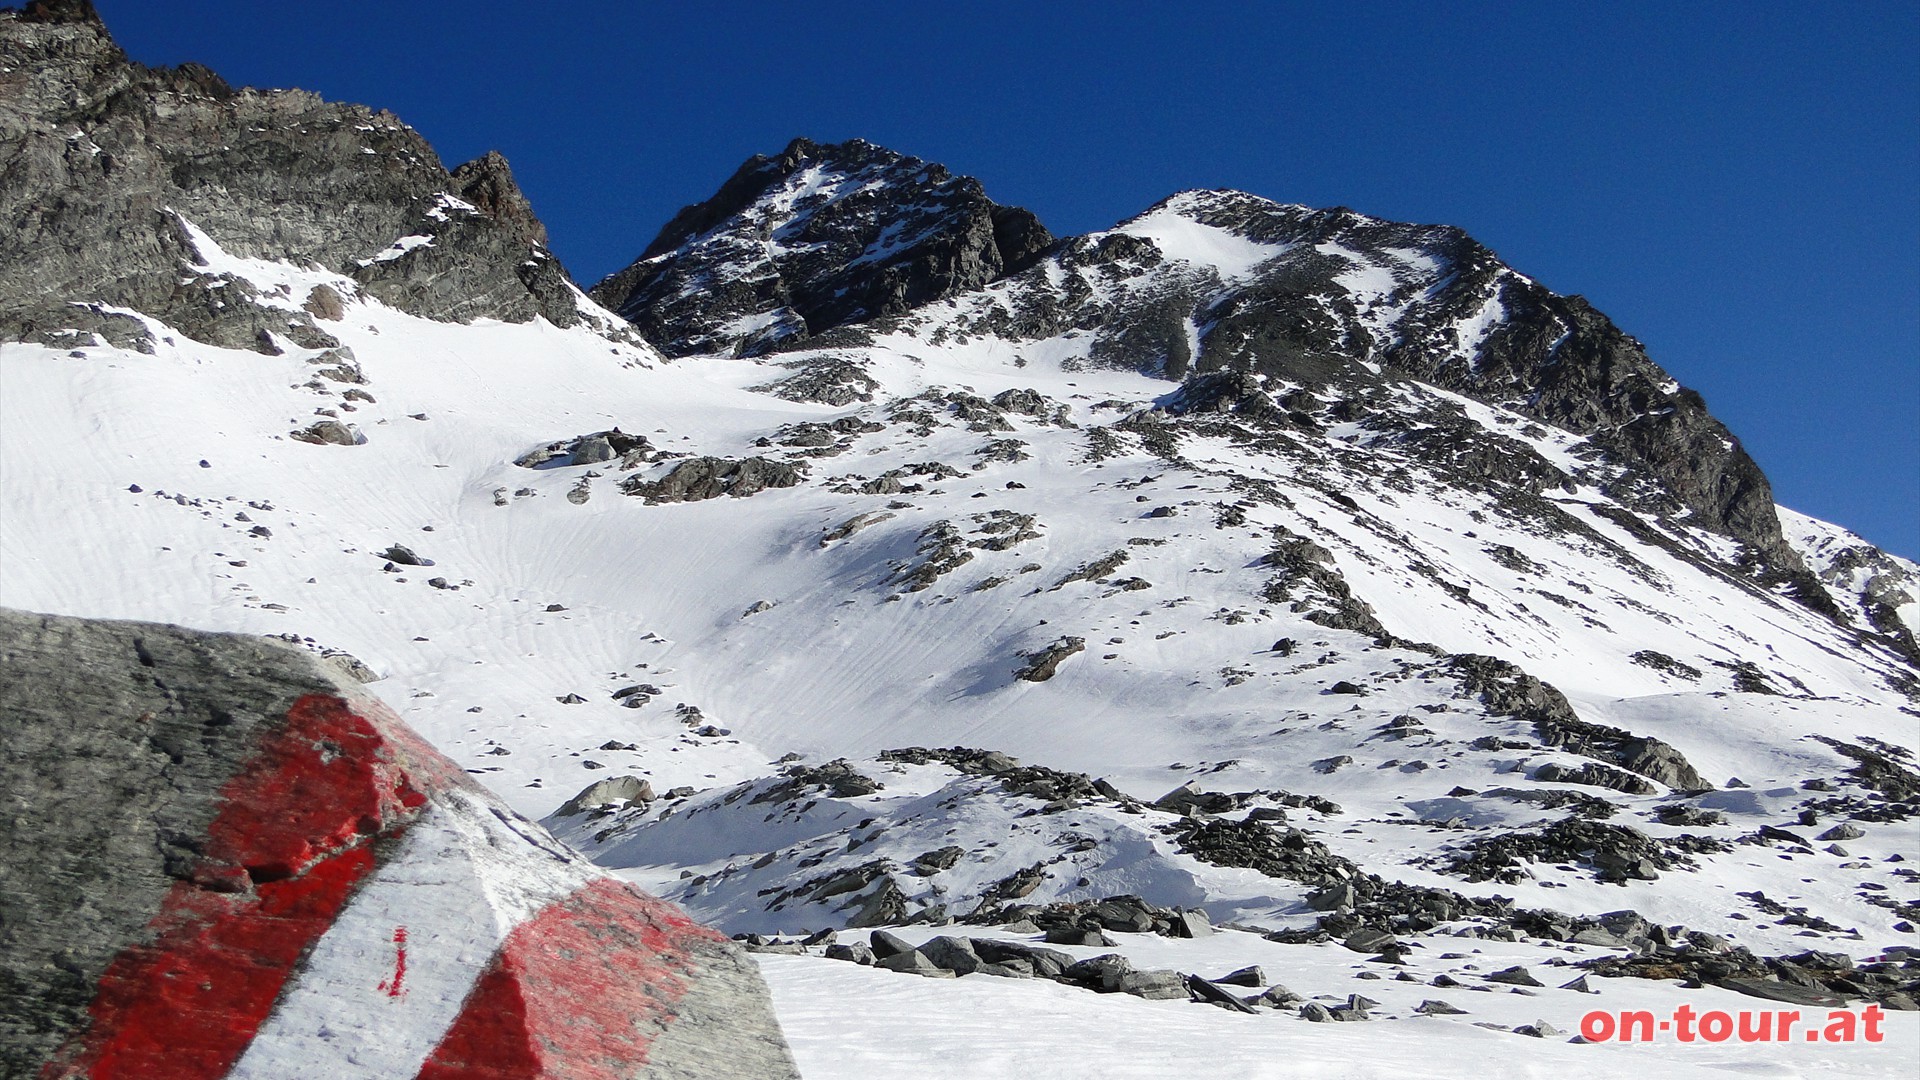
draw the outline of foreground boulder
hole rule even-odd
[[[146,625],[0,612],[0,779],[11,800],[0,843],[0,1073],[16,1076],[669,1077],[773,1078],[796,1075],[756,968],[736,947],[674,907],[610,878],[499,803],[355,685],[337,680],[317,658],[272,641]]]

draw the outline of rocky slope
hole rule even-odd
[[[681,880],[648,879],[727,925],[756,931],[976,917],[1012,897],[1066,903],[1131,891],[1237,918],[1274,918],[1275,877],[1291,881],[1296,913],[1337,878],[1324,859],[1293,866],[1261,856],[1262,845],[1339,843],[1332,819],[1267,836],[1289,800],[1385,799],[1372,812],[1471,833],[1408,849],[1372,913],[1339,917],[1419,922],[1437,888],[1446,910],[1509,921],[1526,911],[1459,895],[1459,882],[1657,881],[1664,872],[1720,874],[1715,857],[1770,836],[1715,808],[1728,802],[1680,751],[1652,733],[1724,693],[1818,700],[1839,726],[1814,733],[1836,753],[1791,782],[1824,793],[1883,746],[1845,705],[1867,677],[1893,708],[1916,694],[1902,563],[1773,507],[1763,476],[1701,404],[1582,299],[1551,294],[1454,228],[1405,225],[1223,192],[1187,192],[1105,232],[1058,242],[1027,269],[906,312],[780,343],[768,360],[790,373],[756,389],[835,410],[833,422],[790,424],[756,441],[762,461],[830,471],[825,489],[849,497],[818,544],[849,569],[891,552],[882,600],[991,607],[993,595],[1025,632],[1001,637],[1002,673],[963,648],[942,685],[978,710],[1002,690],[1099,663],[1078,700],[1137,697],[1166,661],[1140,661],[1135,635],[1231,637],[1234,624],[1316,628],[1195,669],[1189,686],[1228,691],[1269,678],[1276,693],[1208,746],[1236,784],[1211,787],[1214,766],[1171,765],[1161,784],[1201,784],[1191,799],[1149,808],[1153,792],[1044,766],[1137,767],[1137,758],[1039,738],[1005,720],[968,726],[1012,736],[990,748],[1051,755],[998,783],[957,777],[874,742],[830,744],[877,760],[788,766],[783,778],[662,800],[582,794],[551,821],[610,866],[677,866]],[[1262,877],[1223,879],[1186,845],[1177,819],[1198,809],[1238,824],[1226,866],[1262,868]],[[809,211],[773,195],[701,224],[713,235],[776,234]],[[1194,572],[1222,575],[1204,631],[1154,611],[1197,600],[1192,593],[1127,611]],[[684,259],[709,278],[749,277],[760,255],[719,247],[654,255],[659,274]],[[1082,562],[1028,562],[1064,526],[1078,539]],[[820,615],[760,601],[744,617],[792,627]],[[1123,474],[1064,495],[1065,463]],[[1089,392],[1109,370],[1148,377],[1117,399]],[[1769,613],[1721,621],[1705,613],[1738,595]],[[1905,821],[1904,781],[1863,796]],[[1280,721],[1285,755],[1256,746],[1260,721]],[[1650,677],[1666,693],[1619,699],[1624,683]],[[803,265],[842,284],[863,266]],[[1309,670],[1318,702],[1281,688]],[[1797,812],[1817,820],[1833,806],[1814,795]],[[1073,607],[1042,598],[1092,584]],[[951,829],[956,805],[979,820]],[[1063,509],[1075,499],[1102,527]]]
[[[1073,332],[1091,335],[1089,362],[1135,368],[1177,380],[1191,373],[1232,372],[1263,376],[1299,393],[1354,399],[1353,411],[1366,411],[1373,383],[1408,378],[1517,411],[1589,439],[1641,473],[1647,510],[1692,521],[1746,542],[1762,557],[1792,568],[1797,562],[1781,542],[1766,479],[1699,400],[1649,360],[1639,345],[1579,297],[1560,297],[1513,270],[1458,228],[1391,223],[1343,209],[1316,210],[1233,192],[1191,192],[1177,195],[1106,233],[1076,239],[1037,268],[997,288],[956,316],[936,314],[915,324],[935,336],[990,334],[1035,343]]]
[[[1915,627],[1920,625],[1920,565],[1883,551],[1850,532],[1783,508],[1780,513],[1784,534],[1840,606],[1862,623],[1877,628],[1911,660],[1920,663],[1920,644],[1915,644]]]
[[[594,290],[670,353],[789,349],[829,329],[980,291],[944,307],[902,316],[897,324],[933,342],[989,336],[1026,344],[1085,337],[1087,361],[1180,380],[1192,374],[1232,372],[1284,381],[1294,394],[1339,395],[1364,412],[1376,385],[1408,378],[1518,411],[1586,437],[1632,468],[1643,508],[1703,525],[1749,544],[1754,559],[1816,598],[1821,594],[1781,535],[1765,477],[1700,400],[1648,359],[1642,347],[1579,297],[1559,296],[1511,269],[1458,228],[1391,223],[1343,209],[1315,210],[1230,191],[1180,193],[1108,232],[1070,239],[1039,259],[1047,234],[1035,223],[1020,230],[1031,239],[993,259],[987,222],[1003,213],[977,194],[955,207],[945,171],[859,142],[824,149],[800,140],[778,159],[751,160],[711,201],[684,210],[635,265]],[[982,253],[971,273],[945,274],[929,285],[900,285],[901,264],[926,266],[964,231]],[[707,320],[692,337],[688,317]]]
[[[545,232],[514,183],[505,159],[493,153],[448,172],[424,138],[388,113],[328,102],[306,91],[234,89],[204,67],[150,68],[127,60],[85,0],[42,0],[0,19],[0,211],[9,223],[0,251],[9,272],[0,295],[0,332],[10,339],[62,343],[88,331],[125,344],[145,340],[149,331],[128,313],[144,313],[197,340],[264,351],[338,344],[318,322],[338,317],[338,296],[259,295],[246,283],[205,271],[195,229],[239,257],[319,265],[349,277],[362,292],[399,308],[437,319],[526,321],[540,315],[560,326],[598,317],[545,246]]]

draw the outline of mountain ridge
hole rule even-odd
[[[739,283],[718,306],[737,332],[699,340],[748,353],[853,345],[901,328],[938,342],[987,334],[1030,344],[1091,333],[1086,363],[1132,368],[1172,381],[1231,372],[1286,384],[1281,403],[1340,398],[1336,412],[1363,413],[1387,372],[1504,406],[1568,429],[1629,467],[1607,490],[1658,520],[1704,526],[1745,545],[1726,565],[1840,623],[1863,622],[1911,660],[1920,655],[1898,607],[1868,595],[1907,596],[1883,574],[1836,598],[1821,579],[1782,536],[1765,477],[1697,396],[1648,359],[1642,346],[1580,297],[1552,294],[1455,227],[1393,223],[1341,207],[1320,210],[1229,191],[1181,191],[1107,231],[1055,240],[1030,213],[987,201],[977,181],[857,139],[829,146],[797,138],[780,155],[749,158],[710,200],[683,208],[632,266],[594,288],[669,353],[686,354],[691,341],[666,330],[673,319],[713,319],[716,277]],[[387,121],[418,146],[401,153],[437,192],[366,188],[375,199],[400,199],[408,225],[274,226],[264,240],[233,224],[257,213],[259,195],[241,193],[241,218],[209,217],[224,253],[333,260],[356,279],[340,288],[440,319],[543,316],[563,328],[583,319],[619,339],[621,333],[544,250],[545,229],[496,152],[447,172],[410,127]],[[204,225],[171,205],[134,230],[140,254],[104,265],[80,258],[83,278],[0,295],[12,338],[52,341],[77,331],[140,344],[148,332],[115,310],[133,306],[210,341],[276,353],[286,344],[327,350],[314,363],[353,359],[320,324],[338,303],[320,290],[302,304],[250,295],[244,280],[201,272],[155,291],[158,263],[206,267]],[[8,13],[7,47],[61,74],[29,95],[40,118],[11,126],[16,162],[44,160],[51,115],[129,115],[151,132],[132,139],[160,147],[154,101],[171,93],[188,116],[289,97],[297,110],[336,109],[298,92],[235,91],[205,68],[151,69],[127,61],[85,0]],[[96,170],[66,175],[136,220],[154,200],[104,176],[129,170],[82,130],[67,139]],[[1167,220],[1201,227],[1203,251],[1162,251]],[[36,212],[48,237],[94,214]],[[1177,398],[1222,408],[1218,378]],[[175,164],[174,176],[223,175],[229,164]],[[403,233],[365,258],[340,260],[391,232]],[[856,387],[865,376],[839,360],[833,377]],[[276,203],[299,197],[275,177],[267,190]],[[71,237],[58,245],[40,239],[36,250],[97,246]],[[1228,395],[1241,404],[1261,396],[1249,383]],[[1574,481],[1537,462],[1522,471]],[[647,294],[675,280],[678,299]],[[87,298],[49,305],[65,289]]]
[[[1343,208],[1316,210],[1235,192],[1192,191],[1175,194],[1106,232],[1062,239],[1033,254],[1053,267],[1044,272],[1016,267],[977,285],[988,291],[1024,290],[958,329],[1036,338],[1118,322],[1120,332],[1106,335],[1103,362],[1137,366],[1177,381],[1188,372],[1237,368],[1267,375],[1329,381],[1375,359],[1409,376],[1488,400],[1515,404],[1541,419],[1600,437],[1609,448],[1638,464],[1690,514],[1752,546],[1757,560],[1789,580],[1815,605],[1825,595],[1781,536],[1765,476],[1695,392],[1685,389],[1647,357],[1643,347],[1580,297],[1556,295],[1511,268],[1457,227],[1396,224]],[[1292,263],[1245,281],[1144,281],[1139,296],[1110,313],[1085,309],[1099,291],[1084,284],[1076,295],[1050,296],[1065,269],[1148,276],[1126,261],[1143,253],[1134,228],[1168,213],[1279,249],[1303,250]],[[750,215],[753,229],[772,236],[786,226],[785,207],[768,204],[764,189],[742,184],[741,177],[765,178],[769,159],[755,157],[710,201],[687,209],[638,262],[653,283],[669,279],[682,261],[702,280],[751,277],[754,255],[729,260],[661,250]],[[1421,284],[1432,296],[1399,303],[1412,309],[1373,326],[1353,304],[1314,316],[1320,292],[1339,297],[1338,277],[1352,262],[1310,257],[1344,238],[1373,254],[1394,244],[1408,245],[1445,269]],[[815,340],[817,327],[795,328],[775,293],[729,299],[727,317],[774,336],[749,348],[795,349]],[[820,344],[859,340],[858,324],[927,321],[912,308],[836,321]],[[798,266],[780,288],[849,288],[842,270]],[[619,274],[596,287],[594,296],[629,315],[642,291]],[[1472,345],[1447,339],[1474,319],[1486,320]],[[952,300],[973,290],[961,287],[918,304]],[[642,332],[660,343],[664,327],[642,324]],[[670,353],[687,343],[667,342]]]
[[[502,156],[493,152],[449,172],[423,137],[387,112],[329,102],[307,91],[235,89],[205,67],[152,68],[128,60],[89,3],[48,3],[0,14],[0,85],[12,105],[0,119],[0,165],[10,177],[0,208],[16,224],[0,242],[0,257],[17,270],[0,294],[0,329],[10,339],[55,340],[70,331],[101,332],[134,340],[143,332],[117,308],[152,314],[208,342],[274,352],[276,336],[298,344],[326,343],[329,336],[311,312],[239,295],[245,288],[190,270],[200,261],[181,218],[217,236],[223,248],[239,256],[316,262],[353,278],[356,288],[432,318],[525,320],[539,315],[560,326],[603,317],[578,295]],[[59,192],[52,203],[37,202],[40,192]]]

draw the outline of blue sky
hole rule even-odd
[[[96,0],[112,32],[137,61],[205,63],[238,85],[297,86],[391,110],[429,137],[450,165],[495,148],[507,154],[568,267],[587,284],[631,261],[679,206],[703,199],[749,154],[775,152],[796,134],[830,142],[859,136],[979,177],[995,200],[1030,207],[1058,234],[1101,229],[1184,187],[1230,187],[1308,205],[1346,205],[1384,218],[1457,224],[1553,290],[1586,295],[1707,401],[1767,471],[1781,503],[1842,524],[1897,553],[1920,556],[1920,6],[1909,3],[1671,5],[956,3],[424,3]]]

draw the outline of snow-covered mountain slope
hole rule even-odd
[[[1765,478],[1699,399],[1648,359],[1640,345],[1579,297],[1557,295],[1512,269],[1458,228],[1389,222],[1346,210],[1280,204],[1239,192],[1199,191],[1178,194],[1112,230],[1063,242],[1036,267],[943,309],[936,307],[904,317],[912,334],[937,341],[995,337],[1023,345],[1085,338],[1081,357],[1090,365],[1127,367],[1176,379],[1189,372],[1246,371],[1282,381],[1289,392],[1353,399],[1363,409],[1374,386],[1403,376],[1507,408],[1586,437],[1632,472],[1614,495],[1649,514],[1678,517],[1743,541],[1781,573],[1799,569],[1781,544]]]
[[[1841,776],[1858,763],[1818,737],[1855,747],[1907,741],[1902,661],[1888,649],[1718,564],[1713,534],[1661,529],[1604,496],[1605,464],[1582,460],[1576,438],[1414,383],[1394,387],[1413,417],[1452,416],[1446,444],[1501,448],[1570,478],[1528,499],[1523,483],[1460,485],[1452,459],[1402,451],[1400,413],[1264,422],[1256,412],[1179,411],[1203,390],[1037,356],[1019,367],[1001,342],[938,347],[885,338],[856,357],[876,386],[874,403],[837,409],[754,391],[823,355],[662,363],[581,329],[429,322],[356,297],[347,303],[331,332],[355,351],[364,383],[302,383],[321,351],[268,357],[192,344],[157,326],[158,352],[6,346],[6,604],[296,635],[355,654],[386,678],[373,686],[409,720],[529,813],[546,813],[589,781],[632,772],[664,790],[724,786],[768,774],[779,754],[865,758],[894,747],[972,745],[1100,777],[1142,801],[1191,779],[1214,791],[1282,790],[1342,804],[1324,842],[1378,872],[1444,879],[1421,861],[1551,816],[1501,796],[1449,796],[1455,788],[1598,794],[1651,834],[1667,782],[1638,796],[1539,778],[1546,763],[1625,787],[1628,740],[1658,738],[1716,788],[1736,777],[1761,791]],[[533,449],[616,428],[647,442],[621,457],[515,465]],[[704,867],[792,842],[725,828],[668,867]],[[1788,792],[1735,798],[1731,839],[1807,800]],[[743,497],[665,501],[726,487],[730,462],[754,462],[776,485]],[[365,445],[314,444],[290,436],[328,418],[355,424]],[[1594,873],[1534,868],[1528,904]],[[1836,899],[1831,920],[1848,928],[1896,914]],[[1018,678],[1034,656],[1065,643],[1051,679]],[[1459,821],[1445,833],[1391,826],[1393,819]],[[1355,842],[1348,820],[1382,823]],[[1619,729],[1582,739],[1568,724]],[[1558,686],[1569,710],[1526,676]],[[1458,656],[1496,655],[1519,671]],[[434,565],[405,565],[396,544]]]
[[[1803,978],[1802,990],[1906,1007],[1914,967],[1865,970],[1761,964],[1752,954],[1875,954],[1916,940],[1914,666],[1908,565],[1773,505],[1763,476],[1703,406],[1583,300],[1551,294],[1457,232],[1218,193],[1184,193],[1109,231],[1051,245],[1003,244],[997,207],[940,170],[871,147],[873,169],[826,169],[810,144],[750,169],[669,228],[613,302],[677,357],[668,361],[567,285],[577,320],[439,322],[349,270],[230,255],[219,223],[178,213],[183,262],[243,298],[236,319],[299,310],[326,339],[277,334],[274,354],[207,343],[150,309],[111,308],[127,332],[0,344],[0,605],[276,634],[359,659],[375,693],[459,764],[606,865],[731,931],[765,933],[972,919],[1004,936],[1114,895],[1278,934],[1253,948],[1315,950],[1301,993],[1344,999],[1354,972],[1322,955],[1356,933],[1391,933],[1430,951],[1499,947],[1505,964],[1648,953],[1669,981],[1605,979],[1609,1001],[1665,1008],[1676,978]],[[936,1013],[930,988],[815,958],[770,956],[773,987]],[[1204,974],[1222,956],[1142,931],[1118,946],[1141,963]],[[1427,1017],[1379,1036],[1408,1061],[1426,1041],[1490,1039]],[[1054,984],[982,990],[971,975],[960,994],[1044,1009]],[[1908,1041],[1813,1060],[1894,1073]],[[398,283],[433,279],[407,235],[388,239]],[[1569,990],[1535,1016],[1571,1031],[1589,1000]],[[859,1053],[819,1047],[820,1069],[858,1072]],[[1617,934],[1599,917],[1625,908],[1651,921]],[[887,304],[807,306],[872,290]],[[1765,1061],[1752,1046],[1718,1064]]]
[[[1065,785],[1072,806],[936,760],[862,760],[890,747],[976,745],[1091,774],[1143,802],[1191,779],[1201,791],[1276,793],[1229,801],[1226,822],[1267,810],[1325,850],[1303,877],[1348,863],[1385,881],[1585,915],[1628,907],[1771,954],[1817,946],[1864,955],[1899,941],[1900,913],[1867,902],[1912,891],[1888,857],[1913,850],[1910,824],[1862,819],[1845,855],[1745,841],[1821,799],[1895,811],[1846,775],[1860,763],[1808,734],[1866,747],[1909,741],[1911,722],[1883,675],[1898,668],[1802,606],[1692,560],[1626,531],[1589,487],[1556,506],[1587,529],[1544,530],[1493,493],[1476,494],[1331,426],[1288,455],[1247,450],[1230,430],[1244,414],[1141,412],[1168,388],[1134,373],[999,363],[989,350],[864,351],[877,401],[846,410],[753,391],[819,359],[660,361],[580,329],[425,321],[347,294],[335,333],[359,358],[366,401],[313,390],[308,358],[212,349],[155,327],[157,353],[12,344],[0,351],[7,512],[0,519],[0,603],[301,636],[359,657],[383,677],[368,687],[526,813],[545,814],[592,779],[631,774],[694,793],[601,817],[555,819],[600,859],[734,930],[790,930],[848,923],[893,884],[905,919],[937,903],[966,916],[994,886],[1038,866],[1028,903],[1127,893],[1275,928],[1313,926],[1316,883],[1206,861],[1168,832],[1182,817]],[[1423,639],[1449,652],[1498,652],[1566,690],[1579,718],[1667,741],[1716,788],[1735,776],[1754,786],[1686,798],[1543,780],[1539,765],[1577,770],[1592,759],[1547,746],[1528,710],[1553,708],[1512,674],[1410,647]],[[952,997],[833,961],[769,956],[766,968],[808,1074],[874,1075],[864,1035],[808,1041],[811,996],[826,991],[897,1016],[939,1046]],[[1607,884],[1589,849],[1521,848],[1512,881],[1472,881],[1446,864],[1481,843],[1602,812],[1600,799],[1620,807],[1601,822],[1652,837],[1659,879]],[[619,488],[685,466],[662,452],[806,466],[799,483],[738,498],[654,503]],[[1021,1028],[1021,1046],[1066,1047],[1095,1016],[1173,1005],[1074,997],[1051,1006],[1011,983],[969,1009],[980,1016],[1042,1007],[1079,1020]],[[1387,1057],[1474,1032],[1468,1021],[1576,1025],[1586,997],[1554,1001],[1409,1024],[1375,1040]],[[1181,1016],[1164,1029],[1218,1040],[1222,1075],[1258,1075],[1256,1048],[1338,1056],[1343,1045]],[[808,782],[758,804],[788,751],[816,764],[843,754],[883,789],[841,798]],[[653,445],[630,470],[591,447],[524,469],[527,452],[616,427]],[[1278,968],[1299,993],[1345,995],[1356,971],[1345,950]],[[1527,421],[1460,400],[1461,413],[1577,468],[1566,435],[1526,436]],[[1120,944],[1142,966],[1218,966],[1147,935]],[[364,445],[296,441],[320,408],[358,425]],[[849,890],[768,910],[772,895],[873,867]],[[1085,641],[1042,683],[1013,675],[1062,636]],[[1609,1002],[1650,1008],[1678,991],[1613,982]],[[1724,814],[1725,823],[1661,824],[1660,811],[1676,804]],[[1836,1060],[1892,1068],[1912,1040]],[[1126,1071],[1152,1059],[1083,1050],[1083,1061]],[[945,848],[960,848],[952,867],[922,876],[914,860]],[[1543,939],[1501,959],[1537,964],[1561,954]],[[1462,913],[1434,930],[1502,926],[1501,916]],[[397,543],[435,564],[416,568],[383,557]],[[1724,842],[1725,852],[1672,847],[1679,835]],[[1338,814],[1277,793],[1329,799]]]

